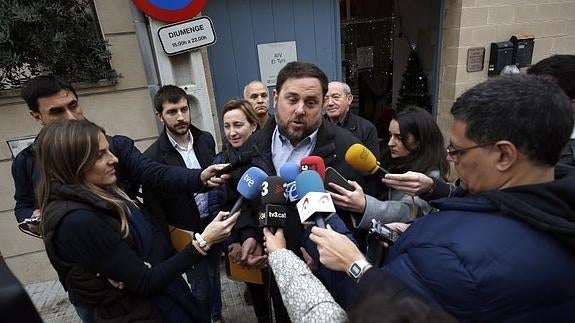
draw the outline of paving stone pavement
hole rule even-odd
[[[27,291],[45,323],[81,323],[73,307],[68,300],[67,295],[58,280],[50,281],[29,284],[25,286]],[[222,290],[223,318],[226,323],[246,323],[257,322],[252,307],[246,304],[243,297],[243,293],[245,284],[228,279],[225,273],[225,269],[222,265],[221,276]]]

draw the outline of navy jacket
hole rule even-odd
[[[158,189],[175,192],[184,191],[200,191],[203,187],[200,177],[201,170],[191,170],[179,167],[167,166],[153,161],[143,155],[135,146],[133,140],[124,136],[107,136],[112,151],[119,161],[116,170],[119,187],[126,190],[131,197],[140,184],[148,184]],[[18,154],[12,164],[12,174],[15,185],[15,196],[16,204],[14,210],[18,223],[32,215],[33,211],[37,208],[34,192],[35,185],[38,175],[35,170],[35,157],[33,144]]]
[[[159,218],[162,225],[167,223],[176,227],[196,232],[202,230],[200,215],[194,197],[194,192],[187,191],[175,193],[163,190],[154,189],[148,185],[144,185],[143,189],[144,197],[144,202],[150,213]],[[177,166],[186,168],[185,162],[180,154],[173,146],[169,139],[165,129],[158,138],[143,154],[149,158],[163,164]],[[215,154],[215,142],[211,134],[201,130],[193,126],[189,126],[193,139],[193,149],[202,168],[206,168],[210,165]]]
[[[441,211],[416,220],[391,249],[383,269],[375,271],[365,278],[365,284],[373,284],[369,280],[376,276],[389,274],[431,303],[441,307],[461,321],[510,322],[569,322],[574,320],[575,296],[575,195],[575,173],[570,172],[565,177],[548,183],[515,187],[468,196],[448,198],[431,203]]]

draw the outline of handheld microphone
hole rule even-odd
[[[260,196],[260,189],[263,182],[266,179],[267,175],[264,171],[257,167],[250,167],[241,177],[237,185],[237,190],[241,195],[230,211],[230,215],[232,215],[238,211],[243,203],[244,199],[252,200]]]
[[[297,176],[300,172],[300,167],[297,163],[292,161],[288,161],[280,167],[279,174],[283,180],[287,183],[294,182]]]
[[[263,182],[261,186],[261,196],[262,208],[259,214],[259,227],[271,227],[273,232],[275,227],[286,227],[286,211],[285,207],[286,199],[284,181],[280,176],[268,176]]]
[[[316,171],[320,176],[322,180],[322,182],[325,176],[325,164],[322,158],[318,156],[308,156],[303,158],[300,162],[300,167],[301,171],[312,170]]]
[[[296,184],[298,188],[298,191],[303,197],[296,205],[302,223],[309,221],[309,219],[313,217],[318,227],[325,228],[325,224],[324,217],[333,213],[336,211],[330,194],[325,192],[323,182],[320,175],[314,171],[303,171],[296,179]]]
[[[386,169],[382,168],[373,153],[367,148],[363,144],[356,143],[349,147],[345,155],[345,159],[348,165],[349,165],[356,170],[361,172],[365,172],[370,174],[374,174],[378,172],[383,176],[389,173]]]
[[[300,165],[295,162],[290,161],[282,165],[279,171],[280,175],[286,184],[286,189],[285,189],[287,197],[291,202],[295,201],[299,199],[299,194],[298,196],[295,180],[300,172]]]

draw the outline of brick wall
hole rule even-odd
[[[535,34],[535,46],[533,56],[533,63],[553,54],[575,54],[575,0],[446,0],[445,4],[443,38],[441,59],[439,105],[437,121],[447,139],[451,125],[450,108],[455,99],[467,89],[487,79],[487,70],[490,52],[490,43],[509,40],[512,35],[519,32]],[[470,73],[466,71],[467,50],[472,47],[485,47],[486,51],[483,71]]]

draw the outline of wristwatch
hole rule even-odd
[[[368,269],[372,267],[372,266],[368,261],[364,259],[360,259],[352,263],[352,264],[348,270],[348,275],[352,278],[353,278],[356,283],[359,281],[364,272]]]
[[[207,252],[209,249],[210,248],[206,241],[203,238],[200,233],[195,233],[195,235],[194,236],[199,245],[201,249]]]

